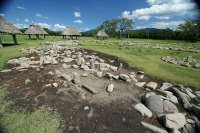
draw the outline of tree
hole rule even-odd
[[[119,40],[121,36],[121,34],[123,31],[127,31],[133,28],[132,26],[134,23],[132,19],[124,18],[119,18],[121,19],[116,19],[108,20],[104,21],[102,25],[101,24],[100,28],[105,30],[109,35],[110,36],[115,36],[115,34],[118,38]]]
[[[200,28],[199,30],[200,26],[200,20],[199,18],[197,19],[190,19],[184,20],[186,21],[182,24],[179,24],[178,28],[177,29],[181,31],[183,33],[184,39],[185,41],[196,42],[198,40],[200,33]]]

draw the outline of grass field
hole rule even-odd
[[[82,45],[77,46],[77,47],[89,49],[107,54],[114,56],[120,56],[121,59],[127,62],[132,66],[137,68],[143,71],[148,75],[152,77],[157,77],[169,82],[182,84],[196,89],[200,89],[200,69],[190,68],[185,67],[171,64],[163,61],[160,58],[164,56],[182,57],[186,57],[190,55],[195,59],[200,60],[200,54],[192,52],[183,52],[179,51],[165,50],[145,48],[138,46],[120,46],[119,44],[125,41],[141,41],[153,44],[159,44],[165,46],[170,46],[174,44],[182,46],[192,46],[200,49],[200,43],[187,43],[182,41],[164,40],[135,39],[119,39],[121,40],[113,39],[109,39],[98,41],[93,41],[97,38],[81,37],[80,40]],[[11,102],[4,100],[7,93],[5,89],[1,88],[0,91],[0,128],[6,132],[22,132],[26,133],[31,132],[63,132],[54,125],[59,125],[61,120],[59,114],[51,114],[47,111],[49,110],[41,111],[36,110],[32,113],[24,113],[17,109],[10,109]],[[20,52],[21,48],[40,47],[42,42],[51,41],[58,41],[63,40],[61,36],[47,36],[47,40],[40,40],[36,40],[36,36],[32,36],[32,40],[29,40],[27,35],[16,35],[19,43],[18,45],[13,45],[12,35],[0,35],[2,41],[5,47],[0,48],[0,71],[5,66],[6,61],[12,58],[21,56],[25,56],[25,54]]]

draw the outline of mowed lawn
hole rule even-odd
[[[160,78],[166,81],[171,82],[175,84],[182,84],[185,86],[191,87],[195,89],[200,89],[200,69],[194,68],[190,68],[182,66],[175,65],[162,61],[161,57],[165,56],[180,57],[184,57],[191,56],[195,59],[200,60],[200,53],[168,50],[155,49],[149,48],[145,48],[138,46],[122,46],[119,44],[124,44],[128,41],[133,42],[144,42],[151,45],[170,46],[176,45],[185,46],[191,46],[195,47],[200,48],[200,43],[187,43],[183,41],[164,40],[136,39],[108,39],[104,40],[96,41],[96,38],[88,37],[81,37],[80,40],[82,45],[77,46],[77,47],[89,49],[100,52],[110,55],[115,56],[120,56],[121,59],[127,62],[132,66],[137,68],[143,71],[148,75],[154,77]],[[54,41],[63,41],[62,36],[47,36],[46,40],[43,39],[43,36],[41,36],[41,40],[36,40],[36,36],[32,36],[32,40],[29,40],[27,35],[17,35],[17,40],[18,38],[19,45],[14,45],[0,48],[0,69],[2,69],[4,65],[7,60],[17,56],[23,56],[24,54],[20,52],[21,48],[37,47],[41,46],[41,42]],[[1,35],[2,41],[5,45],[5,46],[13,43],[11,35]]]

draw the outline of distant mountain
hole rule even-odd
[[[150,28],[143,28],[145,29],[132,30],[136,32],[146,31],[150,33],[150,34],[154,34],[159,32],[159,31],[163,29]]]
[[[94,30],[87,30],[89,31],[79,32],[83,35],[81,36],[86,36],[93,33],[91,32]]]

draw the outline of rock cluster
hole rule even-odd
[[[166,62],[168,62],[172,64],[179,65],[187,67],[200,68],[200,60],[195,60],[197,59],[192,58],[192,56],[188,56],[187,58],[180,58],[167,56],[166,57],[162,57],[161,59]]]
[[[197,99],[195,98],[199,96],[199,91],[197,91],[193,92],[191,89],[179,84],[177,85],[173,85],[170,83],[165,82],[167,83],[163,83],[160,87],[157,87],[153,88],[153,83],[151,87],[146,83],[141,83],[140,87],[144,87],[143,88],[147,87],[151,88],[152,91],[147,93],[142,96],[142,102],[137,104],[133,106],[134,109],[141,114],[146,117],[149,118],[153,116],[152,114],[156,113],[157,115],[157,119],[163,123],[167,129],[171,129],[171,133],[175,130],[178,132],[183,132],[184,127],[185,128],[189,131],[195,131],[199,132],[200,126],[200,121],[197,119],[200,119],[200,108],[199,106],[200,104],[196,105],[193,103],[191,103],[191,99]],[[168,132],[166,131],[162,131],[165,129],[161,129],[157,127],[143,122],[142,125],[149,129],[150,130],[156,132]],[[176,105],[181,104],[185,108],[186,112],[179,112],[178,107],[177,109]],[[140,81],[135,85],[139,86]],[[191,116],[194,120],[189,119]],[[179,104],[178,98],[181,102]],[[191,122],[186,122],[188,121],[193,121]],[[195,127],[194,129],[192,128]]]

